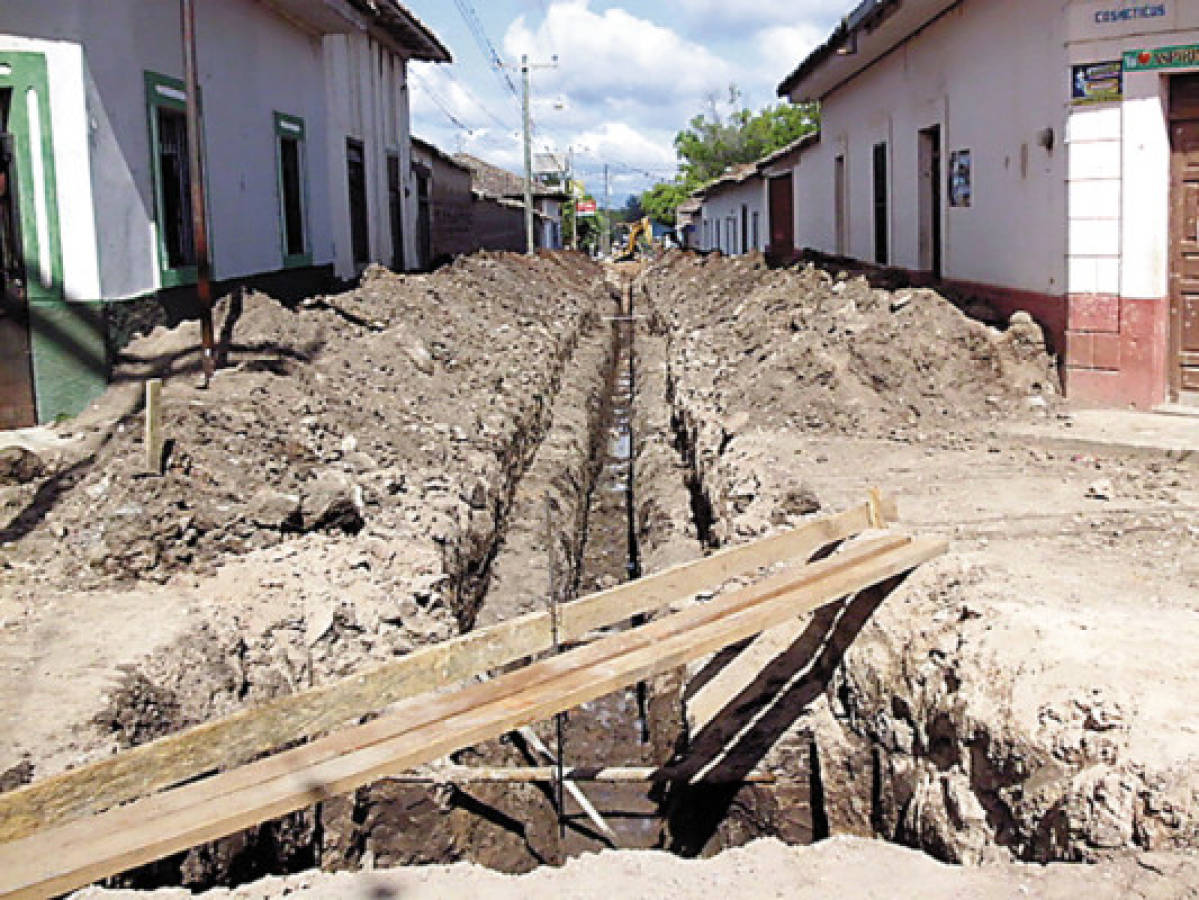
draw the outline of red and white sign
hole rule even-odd
[[[596,215],[597,209],[597,202],[592,199],[581,199],[576,202],[576,214],[579,216],[592,216]]]

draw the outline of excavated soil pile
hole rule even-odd
[[[710,401],[719,411],[730,409],[734,396],[742,407],[754,410],[754,424],[773,427],[792,425],[808,431],[833,430],[858,435],[923,436],[948,421],[1006,418],[1025,410],[1042,410],[1057,394],[1057,379],[1040,329],[1027,314],[1016,313],[1008,329],[1001,332],[968,318],[947,300],[929,289],[873,289],[864,277],[835,276],[817,267],[770,270],[757,253],[731,259],[678,253],[648,271],[643,283],[673,340],[679,382],[695,383],[699,399]]]
[[[302,688],[330,680],[474,626],[505,533],[516,487],[550,426],[550,410],[582,334],[596,332],[610,299],[597,270],[582,257],[480,254],[427,275],[402,276],[371,269],[353,292],[308,300],[293,311],[260,294],[221,300],[215,316],[223,365],[207,390],[198,389],[197,325],[159,330],[129,345],[115,382],[163,374],[164,435],[171,443],[162,477],[146,475],[140,413],[125,417],[93,456],[11,488],[3,532],[2,662],[13,673],[0,700],[7,727],[0,766],[28,779]],[[308,812],[163,863],[134,882],[210,884],[316,862],[331,834]],[[359,813],[351,799],[344,815]]]
[[[786,768],[795,758],[810,761],[812,831],[884,836],[958,863],[1002,859],[1091,861],[1119,852],[1199,847],[1194,667],[1176,664],[1198,641],[1199,503],[1192,458],[1072,444],[1069,411],[1055,399],[1053,372],[1036,324],[1018,312],[1005,332],[974,322],[931,290],[884,291],[813,268],[769,270],[756,258],[725,259],[676,254],[647,270],[637,288],[650,329],[666,347],[660,363],[677,441],[691,484],[694,534],[709,545],[737,543],[797,520],[817,507],[844,509],[877,485],[897,495],[904,523],[913,530],[953,537],[949,554],[922,567],[885,599],[861,598],[820,612],[789,651],[768,693],[742,704],[773,704],[744,764]],[[771,821],[779,805],[772,788],[748,788],[718,799],[721,815],[707,851],[758,834],[786,835],[787,820]],[[688,706],[691,748],[703,745],[703,725]],[[1043,441],[1021,434],[1029,417],[1041,418]],[[678,502],[649,520],[678,524]]]

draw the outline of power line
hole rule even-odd
[[[425,80],[413,71],[411,74],[425,93],[440,110],[452,124],[469,134],[473,134],[474,130],[467,126],[456,116],[451,112],[447,105],[431,88]]]
[[[503,65],[503,61],[482,25],[474,9],[469,0],[454,0],[455,4],[464,20],[482,54],[490,67],[500,80],[501,86],[506,88],[513,98],[520,103],[520,93]]]

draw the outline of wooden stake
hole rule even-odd
[[[154,474],[161,475],[164,449],[162,431],[162,416],[161,399],[162,379],[154,378],[147,381],[145,387],[145,436],[146,470]]]

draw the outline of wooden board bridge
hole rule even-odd
[[[559,640],[580,645],[477,683],[478,677],[553,649],[550,613],[533,613],[414,652],[380,668],[196,727],[0,796],[0,896],[52,897],[418,767],[757,636],[744,652],[749,660],[768,654],[805,614],[901,575],[945,551],[945,540],[910,536],[886,528],[896,518],[894,502],[876,492],[859,507],[565,604],[559,612]],[[695,594],[784,561],[795,563],[755,583],[635,627],[596,636],[597,631],[693,598]],[[815,554],[870,529],[880,530],[812,563]],[[306,739],[308,743],[261,758],[264,753]],[[379,712],[366,724],[349,724]]]

